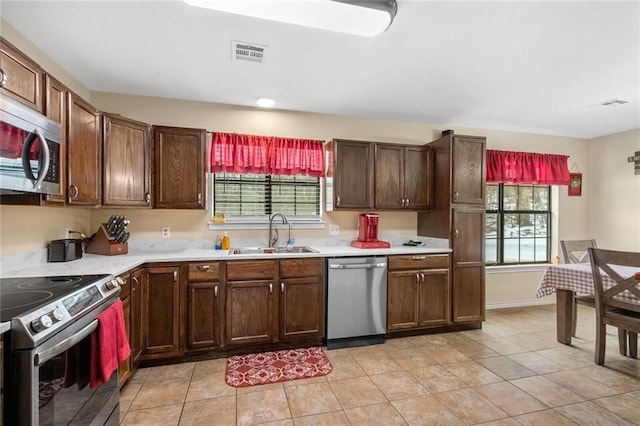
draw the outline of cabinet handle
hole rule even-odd
[[[338,194],[336,197],[336,206],[340,206],[341,200],[340,202],[340,197]]]
[[[454,200],[457,200],[459,197],[459,193],[460,192],[456,191],[454,193]]]
[[[406,201],[405,206],[406,207],[408,207],[410,202],[410,199],[408,198],[404,201]]]
[[[273,288],[273,284],[271,283],[269,283],[269,293],[272,294]]]
[[[202,201],[202,193],[198,193],[197,197],[198,203],[201,203]]]
[[[132,277],[132,280],[134,284],[133,288],[136,289],[138,287],[139,281],[137,278],[138,277],[133,276],[135,277]]]
[[[424,283],[424,272],[420,272],[421,280],[422,283]]]
[[[202,270],[203,271],[208,270],[210,267],[210,265],[198,265],[198,269]]]
[[[0,69],[0,88],[5,86],[5,85],[7,81],[7,77],[5,71],[2,69]]]
[[[419,273],[417,273],[415,274],[416,280],[416,282],[419,283],[420,281]]]
[[[217,285],[215,286],[214,287],[214,297],[218,297],[218,285]]]
[[[413,255],[412,260],[423,260],[427,258],[427,256],[414,256]]]
[[[173,271],[173,276],[174,282],[177,282],[178,278],[178,271],[176,270]]]
[[[79,190],[77,186],[73,184],[72,183],[69,187],[70,195],[71,200],[76,200],[79,194]]]
[[[281,282],[280,285],[281,289],[281,293],[284,293],[285,286],[284,282]]]
[[[151,198],[150,193],[146,193],[145,198],[145,200],[146,204],[150,204]]]
[[[454,232],[454,237],[457,238],[458,238],[459,234],[459,230],[457,229],[455,229]]]

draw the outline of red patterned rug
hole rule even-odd
[[[227,359],[226,374],[226,384],[235,387],[244,387],[308,378],[323,376],[332,371],[332,366],[321,347],[306,348],[251,354],[246,355],[232,356]]]

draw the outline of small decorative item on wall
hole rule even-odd
[[[568,188],[568,196],[581,196],[582,182],[582,173],[570,173],[570,182]]]

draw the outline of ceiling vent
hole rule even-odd
[[[258,44],[238,41],[232,41],[232,47],[231,51],[233,60],[245,60],[260,63],[264,63],[266,50],[267,46]]]

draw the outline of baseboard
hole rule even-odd
[[[545,305],[555,304],[555,298],[545,298],[541,299],[527,300],[504,302],[496,303],[489,303],[485,305],[487,310],[508,308]]]

